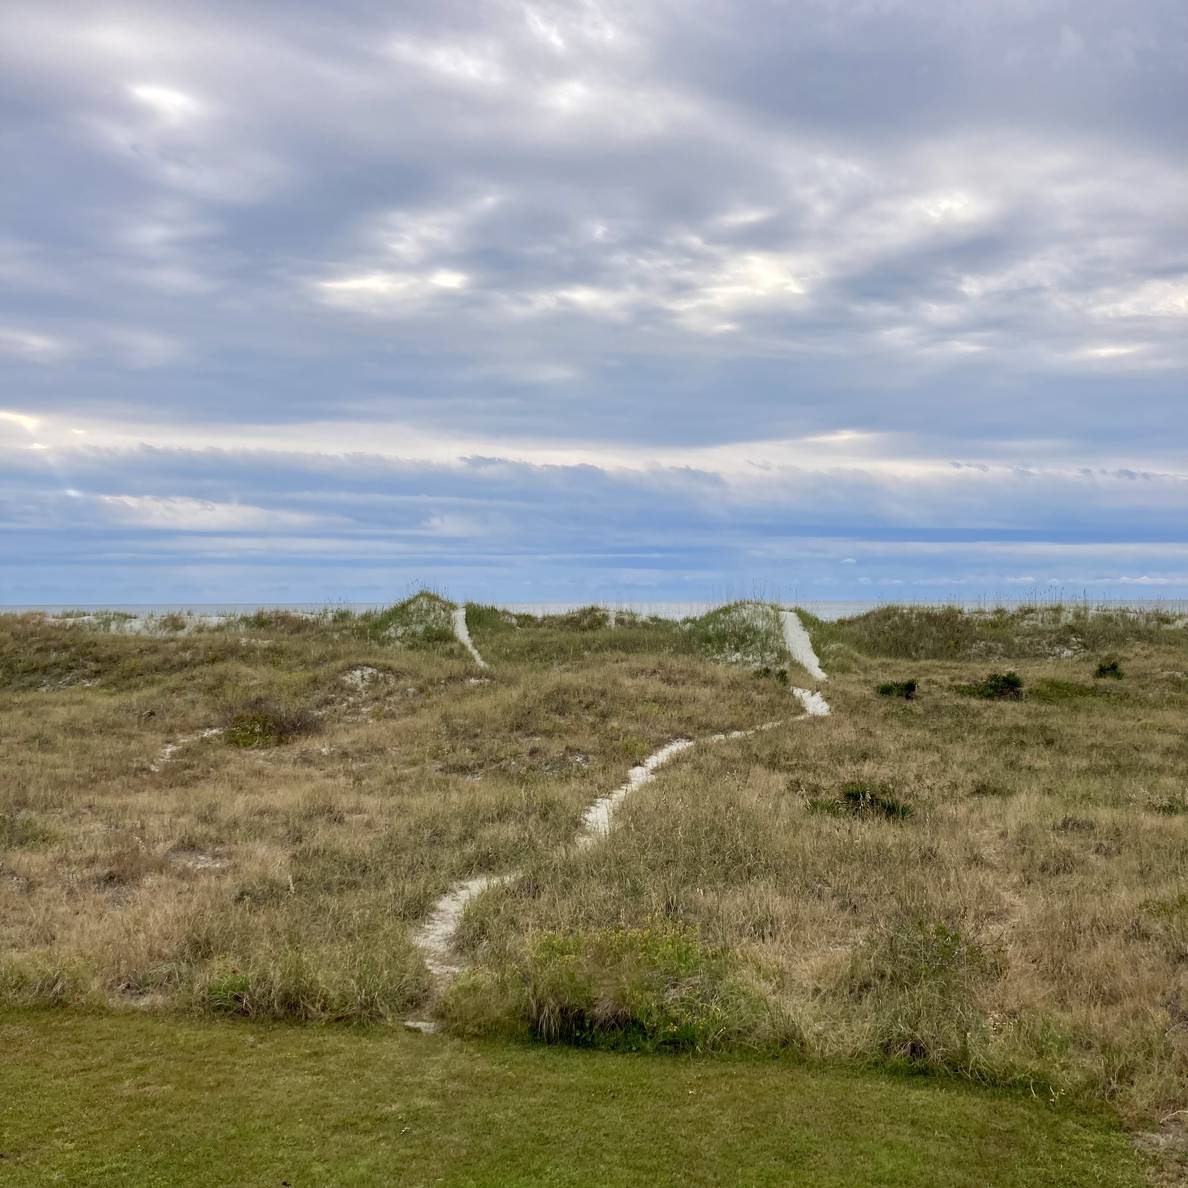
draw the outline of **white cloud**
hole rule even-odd
[[[255,530],[266,529],[281,531],[303,530],[318,526],[326,526],[334,517],[293,512],[288,510],[175,496],[102,495],[93,497],[96,504],[107,517],[120,523],[158,530],[201,531]]]
[[[497,49],[492,46],[466,46],[406,38],[395,38],[389,43],[388,52],[397,61],[426,71],[452,83],[468,86],[500,88],[507,82],[507,73],[499,57]]]
[[[137,84],[129,87],[129,93],[134,100],[150,109],[157,117],[167,124],[180,125],[202,114],[204,106],[191,95],[171,87],[148,84]]]
[[[46,334],[13,327],[0,327],[0,355],[7,355],[38,363],[51,363],[59,361],[71,353],[71,345],[58,338]]]
[[[390,313],[406,312],[451,293],[459,293],[468,287],[470,280],[467,274],[450,269],[440,268],[423,273],[382,271],[349,275],[315,282],[313,292],[320,301],[334,307],[379,316]]]

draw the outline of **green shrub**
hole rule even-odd
[[[454,604],[432,592],[423,590],[367,619],[368,634],[376,641],[392,641],[407,647],[430,647],[456,643],[453,626]]]
[[[993,672],[979,682],[957,685],[957,691],[965,695],[990,700],[1020,700],[1022,696],[1023,680],[1014,670],[1003,673]]]
[[[545,933],[526,949],[503,984],[500,1009],[493,1013],[489,1004],[501,998],[482,977],[458,980],[443,1007],[452,1025],[484,1030],[512,1027],[542,1041],[633,1051],[683,1050],[702,1051],[800,1045],[800,1036],[790,1024],[778,1021],[768,1003],[743,981],[725,953],[706,950],[690,930],[665,924],[649,928],[592,930],[568,934]]]
[[[896,697],[911,700],[915,698],[918,688],[918,682],[914,679],[909,679],[905,681],[880,683],[876,688],[877,695],[885,697]]]
[[[910,804],[899,799],[886,790],[857,783],[851,783],[844,786],[840,798],[817,798],[808,800],[808,808],[810,812],[836,816],[880,818],[896,821],[907,820],[914,812]]]
[[[230,745],[245,748],[256,748],[280,745],[302,734],[310,733],[316,728],[317,718],[307,710],[288,708],[268,698],[258,697],[228,708],[225,714],[224,737]]]
[[[0,960],[0,1004],[24,1007],[58,1006],[76,1002],[86,997],[88,980],[81,969],[71,965],[59,965],[42,958],[21,958],[10,956]]]
[[[696,650],[710,659],[722,662],[743,664],[772,670],[780,666],[787,654],[777,612],[773,606],[756,602],[737,602],[717,608],[698,618],[685,621],[685,629],[690,632]]]

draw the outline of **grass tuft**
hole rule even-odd
[[[989,700],[1020,700],[1023,695],[1023,680],[1014,670],[1003,673],[993,672],[980,681],[957,685],[957,691],[964,695]]]
[[[285,706],[268,698],[258,697],[230,707],[225,711],[224,721],[225,739],[229,745],[242,748],[260,748],[281,745],[301,735],[310,733],[317,728],[317,718],[309,711]]]

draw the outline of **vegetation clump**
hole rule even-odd
[[[389,641],[412,647],[454,643],[453,617],[454,605],[446,599],[432,592],[423,590],[386,609],[369,620],[370,633],[376,640]]]
[[[1094,675],[1096,679],[1111,679],[1120,680],[1123,676],[1119,658],[1115,656],[1104,657],[1097,665]]]
[[[708,950],[689,928],[666,923],[638,928],[615,928],[545,933],[523,954],[506,986],[505,1016],[488,1021],[487,1027],[512,1026],[543,1042],[631,1051],[709,1051],[745,1047],[766,1047],[794,1042],[790,1033],[773,1031],[770,1006],[742,980],[726,952]],[[456,1024],[466,1016],[471,991],[489,997],[490,988],[473,979],[461,982],[446,1009]]]
[[[914,810],[910,803],[901,800],[889,791],[859,783],[849,783],[844,786],[840,797],[809,800],[810,811],[827,815],[878,818],[901,822],[912,816]]]
[[[45,823],[32,814],[23,812],[0,812],[0,851],[11,849],[26,848],[39,846],[53,839],[54,833]]]
[[[1012,670],[1004,673],[992,672],[981,681],[958,685],[957,690],[964,695],[989,700],[1022,700],[1023,681],[1017,672]]]
[[[401,1015],[424,995],[429,983],[417,956],[406,944],[369,953],[340,952],[335,960],[319,960],[296,948],[254,954],[242,963],[225,958],[215,962],[196,986],[198,1008],[205,1012],[250,1018],[305,1022],[379,1022]]]
[[[848,975],[850,993],[873,1008],[873,1044],[886,1058],[912,1065],[978,1077],[987,1074],[989,1029],[979,1002],[986,987],[1002,976],[1004,965],[1001,955],[968,934],[958,921],[933,918],[905,907],[895,912],[854,953]]]
[[[787,655],[777,611],[770,604],[755,602],[736,602],[713,610],[699,618],[687,620],[687,629],[691,632],[697,650],[706,657],[717,661],[773,670],[781,666]]]
[[[230,708],[225,715],[225,738],[230,745],[242,748],[259,748],[281,745],[300,735],[312,732],[318,723],[316,717],[309,710],[290,708],[270,699],[261,697],[252,699]]]
[[[884,682],[876,686],[876,691],[879,696],[909,700],[915,699],[918,689],[918,683],[914,678],[903,681]]]

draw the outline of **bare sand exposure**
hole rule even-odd
[[[483,668],[489,667],[478,651],[470,636],[466,621],[466,613],[465,606],[454,608],[452,617],[454,632],[457,638],[469,652],[478,667]]]

